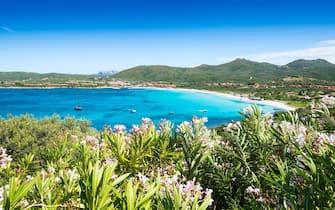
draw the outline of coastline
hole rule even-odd
[[[135,86],[115,87],[105,86],[107,87],[100,86],[102,87],[0,87],[0,89],[4,88],[13,89],[49,89],[66,88],[70,88],[91,89],[101,89],[105,88],[112,89],[120,89],[124,88],[137,89],[170,90],[183,91],[195,92],[209,94],[215,95],[241,101],[253,103],[262,105],[266,105],[282,109],[288,111],[293,111],[297,109],[298,108],[290,105],[289,105],[282,101],[268,100],[253,100],[240,94],[236,93],[232,94],[219,92],[215,91],[205,90],[190,88],[179,88],[151,87]]]
[[[298,108],[289,105],[284,102],[271,100],[254,100],[250,99],[247,97],[243,97],[242,95],[238,94],[233,95],[233,94],[224,93],[213,91],[203,90],[193,89],[189,89],[190,91],[198,92],[202,93],[211,94],[228,98],[239,100],[247,102],[251,102],[257,104],[272,106],[278,108],[283,109],[287,111],[293,111],[297,109]],[[184,89],[182,88],[179,90],[182,90],[187,91],[188,89]]]
[[[285,103],[286,102],[271,100],[253,100],[247,97],[245,97],[240,94],[231,94],[214,91],[204,90],[199,89],[177,88],[170,88],[150,87],[142,87],[134,86],[129,88],[131,88],[137,89],[136,88],[148,89],[167,90],[185,91],[202,93],[215,95],[241,101],[255,103],[255,104],[266,105],[286,110],[287,111],[293,111],[297,109],[297,107],[292,106]]]

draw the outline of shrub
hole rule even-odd
[[[4,209],[159,209],[316,209],[333,209],[335,204],[335,140],[334,127],[331,123],[334,117],[327,104],[314,104],[310,109],[300,113],[294,112],[278,114],[275,118],[272,114],[265,114],[257,105],[247,108],[241,112],[243,119],[238,122],[230,123],[219,131],[220,135],[215,131],[205,127],[206,118],[193,118],[191,122],[185,122],[173,129],[173,125],[167,121],[163,121],[156,127],[150,119],[144,118],[141,125],[137,125],[128,130],[122,125],[116,125],[101,132],[78,128],[73,121],[62,122],[56,117],[39,121],[28,116],[0,121],[0,128],[2,132],[0,155],[0,205]],[[25,152],[13,150],[28,144],[36,145]],[[43,127],[44,123],[55,127]],[[18,137],[23,139],[22,145]]]

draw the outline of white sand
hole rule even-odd
[[[242,95],[238,94],[230,94],[213,91],[203,90],[194,89],[178,88],[169,88],[149,87],[131,87],[134,88],[138,88],[155,89],[159,89],[176,90],[187,91],[203,93],[209,94],[213,94],[219,96],[247,102],[252,102],[256,104],[268,105],[274,107],[275,107],[289,111],[293,111],[296,110],[296,107],[292,106],[289,105],[284,102],[279,101],[267,100],[252,100],[247,97],[243,97]]]

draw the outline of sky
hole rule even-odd
[[[44,73],[51,72],[82,74],[92,74],[101,71],[122,70],[140,65],[164,65],[190,67],[202,64],[221,64],[237,58],[244,58],[257,61],[283,65],[296,59],[312,59],[323,58],[335,64],[335,1],[331,0],[306,1],[298,0],[89,0],[0,0],[0,71],[23,71]]]

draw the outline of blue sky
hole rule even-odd
[[[232,60],[238,57],[242,57],[253,60],[283,64],[298,58],[312,59],[317,58],[324,58],[335,63],[335,16],[334,12],[335,4],[330,0],[306,1],[296,0],[248,0],[142,0],[93,0],[89,1],[81,0],[0,0],[0,71],[62,72],[67,73],[95,73],[99,71],[120,70],[139,65],[159,64],[177,66],[195,66],[201,64],[221,64]]]

